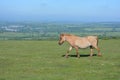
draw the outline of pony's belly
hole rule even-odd
[[[92,45],[87,41],[85,42],[77,41],[76,44],[77,47],[82,48],[86,48]]]
[[[80,48],[86,48],[90,46],[91,45],[76,45]]]

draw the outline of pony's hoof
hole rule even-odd
[[[98,57],[102,57],[102,55],[98,55]]]
[[[91,56],[87,56],[90,58],[94,57],[90,55]]]
[[[80,57],[81,56],[76,57],[79,59]]]
[[[65,58],[68,58],[68,56],[65,56]]]

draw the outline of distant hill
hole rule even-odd
[[[101,38],[119,38],[120,36],[120,23],[116,22],[108,22],[92,23],[33,23],[35,22],[27,23],[29,22],[20,23],[22,22],[18,23],[18,22],[16,23],[0,22],[0,40],[19,39],[17,40],[22,39],[36,39],[34,40],[41,39],[58,39],[59,34],[62,33],[68,33],[77,35],[81,36],[92,35],[97,35]]]

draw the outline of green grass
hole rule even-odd
[[[66,53],[67,48],[68,50],[69,45],[66,43],[61,46],[60,47],[57,43],[57,41],[0,41],[0,80],[120,80],[120,48],[120,40],[100,40],[99,45],[100,46],[103,57],[99,57],[95,56],[91,58],[89,57],[82,57],[79,59],[76,57],[69,57],[67,60],[65,57],[61,57]],[[86,55],[90,53],[90,50],[88,49],[82,49],[78,51],[82,55]],[[75,50],[74,50],[69,54],[71,55],[75,55]],[[94,52],[97,53],[97,51]]]

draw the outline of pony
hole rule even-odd
[[[73,49],[71,48],[75,48],[77,57],[80,58],[80,56],[78,52],[78,49],[83,49],[89,47],[90,47],[90,53],[91,51],[90,55],[92,58],[93,54],[93,49],[95,48],[98,52],[98,56],[102,56],[102,54],[100,52],[100,48],[98,46],[98,37],[96,36],[92,36],[80,37],[70,34],[60,34],[60,36],[58,44],[61,45],[66,41],[70,44],[70,46],[65,56],[67,59],[68,57],[68,53]]]

